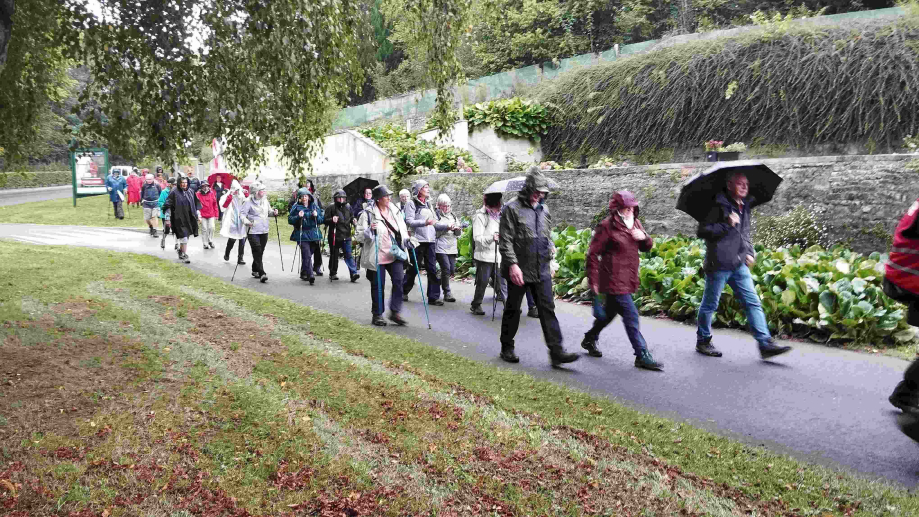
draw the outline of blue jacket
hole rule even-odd
[[[297,202],[291,209],[288,218],[288,222],[295,227],[290,236],[290,241],[301,242],[319,241],[322,238],[318,227],[324,222],[324,212],[311,200],[307,207]],[[318,217],[312,216],[313,211],[317,211]],[[300,210],[304,212],[302,219],[299,215]]]
[[[168,186],[161,191],[157,204],[157,207],[160,209],[159,212],[160,219],[165,219],[165,210],[163,210],[163,206],[167,198],[171,188]]]
[[[162,189],[155,182],[150,184],[144,182],[141,187],[140,194],[141,199],[145,208],[157,208],[159,199]]]
[[[117,194],[120,190],[125,196],[126,201],[126,190],[127,186],[126,181],[121,175],[117,179],[111,174],[106,177],[105,185],[109,190],[110,202],[118,202],[122,201],[121,197]]]

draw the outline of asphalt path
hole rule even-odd
[[[72,197],[72,185],[66,185],[64,186],[45,187],[16,189],[4,189],[0,190],[0,206],[6,206],[24,203],[57,199]]]
[[[609,397],[629,406],[690,423],[752,445],[760,445],[804,460],[911,487],[919,484],[919,446],[899,431],[896,422],[898,412],[886,400],[908,364],[905,360],[795,342],[793,351],[770,361],[762,361],[751,335],[738,331],[716,329],[714,343],[725,353],[723,358],[708,358],[694,352],[695,328],[669,320],[642,318],[642,331],[655,358],[665,363],[665,373],[635,369],[633,353],[621,324],[614,321],[600,337],[601,358],[584,357],[563,369],[551,368],[538,321],[522,317],[516,350],[522,361],[513,366],[498,360],[501,304],[495,319],[472,315],[468,310],[474,287],[468,282],[453,282],[453,292],[458,302],[430,308],[432,330],[428,330],[417,284],[402,314],[411,323],[406,327],[387,326],[383,329],[474,359]],[[270,242],[264,259],[270,282],[263,284],[252,278],[248,264],[238,269],[235,284],[337,314],[370,326],[369,282],[363,277],[355,283],[349,283],[343,262],[338,269],[343,280],[332,282],[321,276],[312,287],[290,270],[295,246],[286,244],[283,250],[286,272],[282,272],[277,246]],[[163,252],[158,240],[140,231],[108,228],[0,225],[0,237],[36,244],[73,245],[149,254],[176,261],[170,237]],[[236,262],[223,260],[224,239],[218,238],[216,250],[202,250],[198,238],[189,243],[190,268],[229,282]],[[583,352],[578,344],[592,322],[591,307],[558,301],[557,312],[568,350]],[[483,304],[490,312],[492,299],[489,292]]]

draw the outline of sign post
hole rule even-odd
[[[72,150],[70,154],[72,177],[73,199],[73,206],[76,207],[77,198],[104,194],[107,192],[105,182],[110,166],[107,148],[81,148]]]

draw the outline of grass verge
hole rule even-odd
[[[10,268],[0,288],[0,502],[7,515],[660,515],[916,515],[919,502],[902,489],[849,477],[627,408],[598,397],[477,362],[306,307],[227,284],[157,258],[87,249],[39,247],[0,241],[0,260]],[[41,252],[44,261],[23,261],[22,257]],[[91,277],[86,271],[112,272]]]

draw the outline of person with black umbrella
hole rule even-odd
[[[706,255],[703,268],[705,273],[705,289],[697,317],[697,352],[710,357],[721,357],[722,353],[712,344],[711,323],[719,304],[720,297],[726,283],[732,287],[734,294],[744,307],[749,326],[759,346],[761,357],[767,359],[790,351],[792,347],[776,345],[770,333],[758,294],[755,289],[749,268],[755,264],[755,252],[750,238],[751,218],[751,207],[755,201],[749,194],[750,183],[744,172],[733,172],[727,175],[725,190],[716,194],[707,216],[699,225],[697,235],[706,241]]]
[[[325,223],[328,227],[327,236],[329,247],[329,281],[338,279],[337,273],[339,264],[339,251],[344,256],[344,260],[350,274],[350,279],[353,283],[359,278],[352,254],[352,248],[351,229],[354,222],[354,216],[346,202],[347,196],[344,190],[340,189],[333,194],[333,205],[325,212]]]

